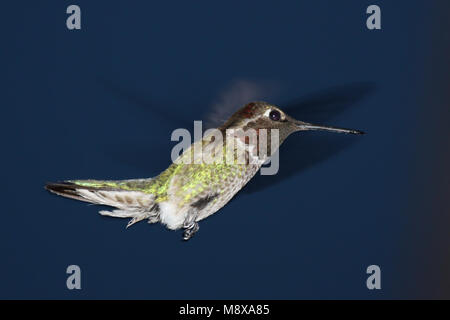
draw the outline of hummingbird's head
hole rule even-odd
[[[362,131],[340,128],[316,125],[298,120],[295,119],[284,112],[277,106],[264,102],[250,102],[243,107],[231,116],[225,124],[221,127],[222,129],[235,128],[240,128],[244,130],[251,129],[258,131],[258,129],[266,129],[269,131],[273,129],[278,129],[279,133],[280,144],[292,133],[300,131],[313,130],[321,130],[354,134],[363,134]]]

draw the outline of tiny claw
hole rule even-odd
[[[199,230],[199,226],[198,223],[194,223],[189,226],[189,227],[184,230],[183,237],[183,241],[187,241]]]
[[[134,224],[144,219],[146,217],[137,216],[135,217],[133,217],[128,223],[126,227],[126,229],[127,229]]]

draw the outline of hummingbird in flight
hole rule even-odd
[[[65,197],[96,204],[112,207],[111,211],[101,210],[100,215],[122,218],[130,218],[127,227],[146,219],[151,223],[161,223],[171,230],[183,229],[183,240],[189,240],[199,229],[199,222],[218,211],[230,201],[236,193],[240,191],[278,148],[287,137],[293,133],[311,130],[321,130],[351,134],[363,134],[363,131],[317,125],[297,120],[285,113],[277,106],[264,102],[250,102],[233,114],[223,125],[216,129],[225,136],[221,141],[214,136],[206,135],[187,149],[165,170],[154,178],[119,180],[70,180],[54,183],[48,183],[45,187],[48,191]],[[231,161],[195,162],[183,160],[197,156],[204,157],[209,153],[216,153],[218,148],[226,153],[231,152]],[[246,136],[224,134],[230,130],[241,130],[245,132],[252,130],[256,133],[257,139],[250,139]],[[261,134],[265,130],[270,132],[277,130],[276,141],[271,141]],[[268,152],[258,153],[260,146],[258,139],[265,139]],[[239,161],[235,155],[240,152],[244,155],[244,161]],[[215,148],[207,148],[210,144],[215,144]]]

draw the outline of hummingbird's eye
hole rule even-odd
[[[281,116],[280,112],[276,110],[272,110],[269,114],[269,118],[274,121],[279,121],[281,117]]]

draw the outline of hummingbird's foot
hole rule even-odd
[[[194,222],[193,223],[186,227],[183,234],[183,240],[186,241],[190,239],[199,229],[199,227],[198,223]]]

